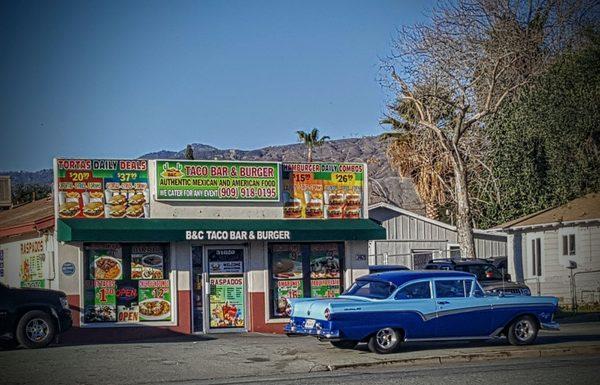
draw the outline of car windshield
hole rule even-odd
[[[387,282],[379,281],[357,280],[348,290],[343,293],[345,295],[349,295],[369,298],[378,299],[383,299],[387,298],[395,291],[396,287],[394,284]]]
[[[502,276],[501,272],[492,264],[482,264],[478,265],[471,265],[457,266],[455,270],[460,270],[475,274],[479,281],[494,280],[501,280]]]

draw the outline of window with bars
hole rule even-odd
[[[572,256],[576,255],[575,234],[568,234],[562,236],[562,255],[565,256]]]
[[[541,245],[541,238],[535,238],[531,240],[531,248],[532,276],[542,276],[542,268]]]

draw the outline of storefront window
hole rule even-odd
[[[157,244],[124,244],[109,243],[105,244],[85,244],[84,323],[112,322],[121,323],[131,323],[155,321],[170,321],[172,317],[171,287],[169,279],[169,265],[166,245]]]
[[[269,245],[269,273],[271,282],[270,291],[271,317],[280,318],[289,317],[289,299],[309,297],[316,298],[331,298],[340,295],[343,285],[341,272],[343,268],[343,243],[301,243],[291,244],[275,243]]]

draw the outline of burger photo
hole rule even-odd
[[[293,199],[288,201],[284,203],[284,217],[289,218],[300,218],[302,213],[302,205],[300,200],[296,198]]]
[[[351,193],[346,195],[346,204],[349,206],[360,206],[361,201],[360,196],[360,195],[355,193]]]
[[[120,194],[114,194],[110,199],[109,203],[113,205],[124,205],[126,202],[127,201],[125,196]]]
[[[126,209],[125,215],[130,218],[138,218],[144,215],[144,210],[142,205],[132,205]]]
[[[69,201],[60,205],[59,210],[59,215],[62,217],[72,217],[76,216],[79,212],[80,211],[78,202]]]
[[[342,218],[343,216],[343,211],[341,206],[329,206],[327,209],[327,217],[330,218]]]
[[[360,207],[346,207],[344,210],[344,218],[355,219],[360,218],[360,215],[361,211]]]
[[[313,200],[309,201],[305,209],[306,217],[311,218],[320,218],[324,215],[323,214],[322,202],[318,200]]]
[[[136,193],[129,198],[129,204],[132,205],[141,205],[146,202],[146,199],[143,193]]]
[[[100,202],[94,201],[96,202],[91,202],[84,206],[83,211],[84,216],[89,217],[98,217],[104,214],[104,206],[102,202]]]
[[[126,206],[124,205],[112,205],[109,210],[109,215],[110,217],[119,218],[124,216],[126,211]]]
[[[343,205],[345,202],[344,195],[340,193],[333,193],[329,195],[329,201],[328,201],[330,205]]]

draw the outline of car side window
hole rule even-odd
[[[472,295],[474,297],[483,297],[486,295],[480,286],[481,285],[475,284]]]
[[[436,298],[463,298],[470,294],[471,280],[436,280],[435,284]],[[466,289],[468,284],[468,290]]]
[[[427,299],[431,298],[431,293],[429,281],[425,281],[423,282],[418,282],[411,284],[405,286],[398,291],[394,299]]]

